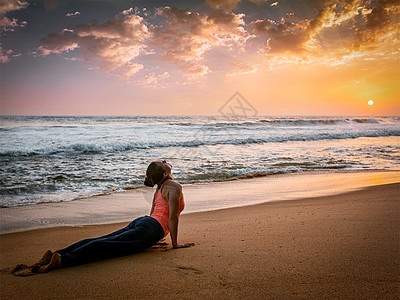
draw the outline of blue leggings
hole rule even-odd
[[[88,263],[93,261],[131,254],[142,251],[152,246],[164,237],[163,229],[157,220],[149,216],[144,216],[134,220],[127,226],[110,234],[100,237],[82,240],[63,249],[57,251],[61,256],[62,267],[65,267]]]

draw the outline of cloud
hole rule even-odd
[[[44,56],[53,53],[58,54],[79,49],[82,57],[88,64],[97,65],[99,69],[122,78],[129,78],[142,69],[144,65],[134,62],[137,57],[146,51],[146,41],[150,35],[147,27],[142,17],[135,15],[123,15],[121,16],[116,16],[113,21],[108,21],[102,24],[95,21],[89,24],[83,24],[74,26],[69,29],[65,29],[56,33],[49,34],[48,37],[41,40],[42,46],[38,47]]]
[[[26,21],[19,22],[19,20],[14,18],[10,19],[7,15],[7,13],[13,11],[22,9],[26,8],[29,4],[25,1],[15,0],[5,0],[2,2],[0,2],[0,27],[2,31],[14,31],[14,30],[19,28],[23,28],[27,25]]]
[[[156,75],[155,73],[151,73],[145,76],[144,77],[143,79],[136,81],[136,84],[147,87],[163,87],[167,86],[164,84],[160,84],[160,82],[164,80],[170,76],[168,72],[164,72],[163,74]]]
[[[1,63],[5,63],[9,61],[9,58],[7,54],[3,52],[3,50],[1,46],[0,47],[0,61]]]
[[[8,31],[12,32],[16,29],[23,28],[27,25],[26,21],[19,22],[19,20],[14,18],[10,19],[7,15],[8,11],[9,12],[26,8],[29,4],[25,1],[15,0],[3,0],[0,4],[0,29],[4,32]],[[14,53],[11,49],[4,51],[0,43],[0,63],[7,63],[12,59],[22,55],[20,53]]]
[[[242,49],[250,36],[244,28],[243,14],[238,14],[220,10],[214,11],[209,14],[192,12],[188,9],[183,10],[175,8],[164,7],[157,10],[157,15],[165,17],[159,25],[149,26],[142,17],[137,15],[133,9],[125,10],[111,21],[99,24],[95,21],[90,24],[82,24],[50,34],[46,38],[41,40],[42,46],[38,47],[44,56],[53,53],[59,54],[79,49],[84,60],[90,64],[97,63],[100,70],[114,74],[123,78],[129,78],[145,67],[141,64],[135,61],[140,55],[157,54],[164,60],[171,62],[189,78],[204,76],[210,72],[210,68],[204,61],[205,53],[221,46],[229,51],[235,49]]]
[[[257,65],[253,66],[246,63],[240,62],[236,63],[232,63],[233,70],[225,74],[229,77],[246,74],[256,73],[258,71],[258,67]]]
[[[20,0],[2,0],[2,2],[0,2],[0,10],[7,10],[5,11],[17,10],[25,8],[29,5],[28,2]]]
[[[44,0],[44,6],[46,10],[50,10],[56,8],[58,4],[57,1],[58,0]]]
[[[285,52],[289,52],[296,53],[304,51],[304,45],[310,38],[310,34],[308,30],[309,22],[305,21],[305,22],[294,23],[283,19],[278,23],[268,19],[264,20],[258,20],[253,23],[254,32],[259,35],[265,35],[267,38],[267,44],[266,48],[270,54]]]
[[[80,12],[77,11],[73,13],[67,13],[66,16],[69,17],[74,17],[81,14],[80,13]]]
[[[218,9],[231,10],[237,8],[238,4],[242,1],[240,0],[206,0],[207,3],[210,7],[214,9]],[[267,0],[249,0],[249,1],[259,5],[263,3],[267,3],[269,1]]]
[[[83,60],[77,57],[72,57],[70,58],[68,57],[63,58],[66,60],[73,61],[81,61]]]
[[[19,53],[13,54],[15,53],[11,50],[4,51],[0,43],[0,62],[2,63],[6,63],[10,61],[12,59],[21,56],[21,54]]]
[[[217,47],[225,47],[231,50],[235,47],[243,47],[249,35],[244,28],[243,14],[236,14],[220,10],[214,11],[208,15],[203,13],[192,12],[188,9],[181,10],[176,8],[165,7],[158,10],[157,14],[165,17],[164,23],[157,27],[154,27],[152,45],[161,49],[164,59],[172,62],[176,65],[189,76],[196,77],[206,75],[210,71],[209,67],[202,62],[204,58],[205,53]]]
[[[240,0],[206,0],[207,3],[211,8],[216,9],[223,9],[230,10],[236,8]]]
[[[58,54],[64,52],[68,52],[80,47],[79,46],[80,38],[73,30],[64,29],[56,33],[49,34],[47,38],[40,40],[43,45],[38,48],[45,56],[54,53]]]
[[[124,10],[122,11],[122,15],[128,15],[133,13],[134,11],[134,10],[132,7],[127,10]]]
[[[14,31],[15,29],[24,28],[27,24],[27,22],[25,21],[19,22],[18,19],[12,18],[14,19],[9,19],[6,14],[6,11],[0,11],[0,26],[3,32],[4,31]]]
[[[271,57],[286,55],[295,55],[310,60],[324,56],[349,57],[351,52],[366,52],[381,48],[383,44],[387,44],[387,38],[391,37],[394,41],[398,40],[400,33],[399,27],[400,7],[395,0],[377,0],[374,6],[368,1],[338,1],[333,4],[325,5],[319,9],[314,18],[295,21],[289,14],[277,22],[267,19],[262,19],[251,23],[251,27],[255,35],[265,37],[267,41],[264,51]],[[314,1],[321,3],[326,3],[329,1]],[[357,54],[352,57],[359,57]]]
[[[82,59],[93,66],[96,62],[100,70],[125,78],[129,78],[145,67],[135,60],[141,55],[156,54],[164,60],[171,62],[189,78],[204,76],[211,71],[209,66],[204,61],[205,54],[213,49],[222,47],[230,51],[236,49],[241,51],[250,35],[244,28],[244,15],[220,10],[214,11],[208,14],[193,12],[188,9],[181,9],[164,7],[157,10],[157,15],[164,17],[159,25],[150,25],[132,9],[125,10],[113,19],[100,25],[95,21],[89,24],[82,24],[50,34],[45,38],[41,40],[42,45],[39,49],[43,55],[58,54],[79,49]]]
[[[201,13],[186,9],[163,7],[156,10],[157,24],[149,24],[148,20],[139,15],[140,10],[131,8],[123,11],[113,19],[101,24],[96,21],[86,24],[81,24],[50,34],[42,40],[39,49],[43,55],[58,54],[73,51],[79,51],[81,59],[85,61],[91,69],[98,69],[125,79],[130,78],[145,68],[143,64],[146,55],[152,54],[154,59],[161,59],[172,64],[189,78],[197,78],[208,74],[213,71],[213,62],[207,60],[218,52],[226,51],[234,61],[251,61],[250,56],[262,52],[267,57],[265,64],[276,65],[287,63],[309,63],[323,60],[330,64],[336,64],[362,58],[365,52],[395,53],[393,44],[398,43],[400,34],[399,25],[400,8],[396,1],[390,0],[378,0],[374,2],[358,0],[348,1],[337,0],[333,3],[320,0],[313,0],[318,7],[313,18],[305,18],[290,12],[277,20],[262,19],[246,24],[244,19],[245,15],[227,10],[215,10],[209,13]],[[236,63],[225,75],[231,76],[256,72],[260,66],[252,66],[245,63]],[[149,74],[137,84],[151,84],[161,79],[155,75]],[[235,1],[226,1],[231,4]],[[262,3],[265,1],[252,1]]]
[[[354,34],[358,38],[359,46],[371,44],[379,40],[381,36],[386,36],[391,33],[393,33],[393,37],[397,37],[398,42],[400,31],[399,25],[400,17],[400,4],[396,1],[384,0],[380,0],[382,1],[377,1],[376,6],[370,10],[366,10],[362,13],[363,17],[363,27]]]
[[[252,2],[259,5],[259,4],[266,3],[269,1],[267,0],[249,0]]]

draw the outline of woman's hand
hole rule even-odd
[[[187,248],[195,245],[195,243],[187,243],[183,244],[178,244],[173,246],[174,249],[183,248]]]

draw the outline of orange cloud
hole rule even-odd
[[[21,0],[2,0],[4,1],[0,2],[0,10],[8,10],[6,11],[14,10],[18,10],[24,8],[25,8],[29,5],[28,2]]]
[[[218,10],[213,12],[209,15],[192,12],[188,9],[183,10],[175,8],[165,7],[158,10],[158,14],[165,17],[165,22],[160,26],[154,28],[152,44],[162,49],[164,59],[171,61],[175,64],[189,76],[201,76],[209,73],[209,67],[201,63],[205,53],[216,47],[224,47],[231,49],[234,47],[242,47],[250,36],[244,28],[243,14],[236,14],[229,12]]]
[[[260,35],[264,35],[268,37],[267,44],[267,48],[271,54],[285,52],[290,52],[294,53],[303,52],[305,43],[310,40],[310,34],[308,29],[309,25],[309,21],[303,21],[298,23],[294,23],[286,20],[284,18],[277,24],[271,20],[258,20],[253,23],[254,27],[254,32]]]
[[[372,8],[364,1],[341,1],[327,6],[319,10],[314,19],[306,19],[295,22],[290,20],[289,16],[282,18],[278,23],[267,19],[254,21],[251,26],[256,36],[263,36],[267,38],[267,44],[264,50],[268,53],[269,57],[295,55],[310,61],[326,56],[333,56],[337,59],[351,55],[356,56],[355,52],[364,53],[383,48],[383,43],[389,38],[397,40],[400,33],[398,21],[400,16],[400,9],[396,1],[386,0],[378,0]]]
[[[256,64],[255,66],[247,64],[248,63],[239,62],[237,63],[232,63],[233,71],[226,73],[226,76],[234,76],[246,74],[256,73],[258,69],[258,67]]]

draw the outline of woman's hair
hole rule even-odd
[[[154,185],[159,183],[163,178],[164,172],[165,172],[163,168],[154,162],[152,162],[148,167],[146,173],[146,177],[144,183],[145,186],[154,187]]]

